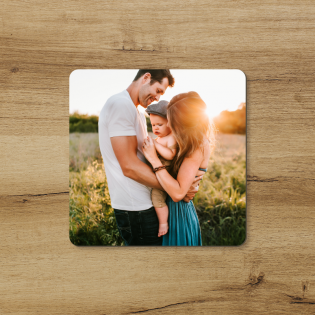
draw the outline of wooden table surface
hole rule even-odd
[[[315,314],[315,170],[314,41],[315,37],[314,2],[310,0],[292,1],[195,1],[59,1],[27,1],[3,0],[0,21],[1,52],[0,57],[0,215],[0,314],[281,314]],[[247,76],[248,161],[247,176],[247,239],[244,245],[237,247],[177,248],[80,248],[71,244],[68,235],[68,157],[69,74],[76,69],[117,69],[153,68],[188,69],[241,69]]]

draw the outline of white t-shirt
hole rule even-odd
[[[127,90],[122,92],[114,95],[107,100],[100,113],[98,126],[99,136],[99,144],[104,163],[112,207],[116,209],[134,211],[145,210],[152,207],[152,202],[150,196],[150,188],[131,179],[125,176],[116,157],[111,144],[110,138],[118,136],[136,136],[138,141],[137,156],[141,161],[145,162],[145,158],[142,150],[143,140],[148,136],[145,116],[137,110]]]

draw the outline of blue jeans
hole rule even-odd
[[[159,223],[154,207],[147,210],[137,211],[130,211],[114,209],[117,224],[120,234],[123,239],[126,246],[132,245],[139,246],[162,246],[162,237],[158,237]]]

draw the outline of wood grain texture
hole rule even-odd
[[[315,134],[314,79],[315,67],[314,36],[314,1],[178,1],[65,1],[53,0],[48,2],[4,0],[0,16],[1,65],[0,70],[0,161],[1,165],[0,192],[1,221],[0,226],[0,314],[284,314],[315,314],[315,244],[314,240],[315,216]],[[74,69],[148,68],[218,69],[242,69],[247,76],[248,162],[247,239],[244,245],[237,247],[183,248],[82,248],[73,246],[68,239],[68,144],[69,76]]]

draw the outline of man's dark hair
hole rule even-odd
[[[150,69],[140,69],[137,74],[133,81],[136,81],[146,73],[150,73],[151,74],[151,78],[150,85],[154,84],[156,81],[160,83],[162,83],[163,78],[168,78],[170,88],[171,87],[173,87],[175,82],[175,81],[169,69],[154,70]]]

